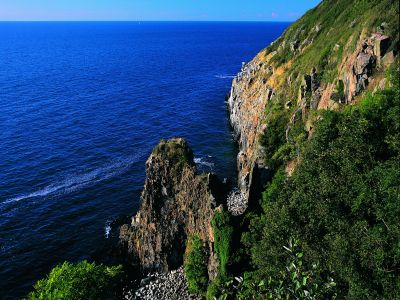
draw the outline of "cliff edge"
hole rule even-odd
[[[300,160],[303,143],[312,136],[314,124],[318,119],[320,110],[341,110],[344,106],[356,104],[363,93],[385,88],[389,84],[385,78],[385,71],[398,59],[399,37],[399,18],[398,1],[387,0],[381,1],[325,0],[290,26],[280,38],[264,49],[250,63],[243,63],[242,68],[233,81],[228,101],[230,120],[239,145],[239,153],[237,158],[238,172],[238,185],[244,199],[250,203],[259,199],[261,190],[270,177],[277,159],[285,165],[287,174],[291,174]]]

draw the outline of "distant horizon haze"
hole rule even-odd
[[[39,0],[35,1],[27,0],[1,0],[0,5],[0,21],[144,21],[210,21],[214,22],[225,21],[243,21],[250,22],[258,21],[281,22],[291,22],[296,20],[308,10],[316,6],[321,0],[309,0],[301,1],[289,0],[284,3],[280,1],[253,0],[251,4],[240,1],[231,1],[223,0],[217,1],[205,0],[201,1],[189,0],[175,0],[171,1],[159,0],[150,0],[145,2],[137,0],[100,0],[92,1],[66,0]]]

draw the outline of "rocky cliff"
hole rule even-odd
[[[279,39],[263,50],[250,62],[243,65],[241,70],[233,81],[228,103],[231,123],[239,144],[239,153],[237,158],[239,186],[243,199],[249,200],[258,198],[263,185],[267,182],[271,168],[269,161],[273,155],[266,153],[261,140],[272,120],[278,113],[286,117],[287,123],[284,129],[287,144],[296,148],[295,154],[286,155],[286,173],[291,174],[301,156],[301,148],[296,141],[312,136],[313,124],[318,118],[318,110],[327,109],[339,110],[358,101],[358,96],[364,92],[384,88],[387,83],[384,78],[385,72],[397,58],[399,43],[398,27],[399,23],[398,12],[399,0],[363,1],[325,0],[295,23],[291,25]],[[304,132],[302,137],[293,130],[295,126],[303,128]]]
[[[183,264],[186,242],[189,235],[196,234],[205,242],[209,255],[209,261],[208,266],[210,279],[214,277],[216,270],[216,262],[213,253],[213,234],[211,223],[214,211],[226,197],[223,185],[214,174],[205,174],[197,175],[192,151],[184,139],[172,139],[167,141],[161,141],[153,151],[146,163],[146,181],[141,197],[141,207],[137,214],[132,218],[131,223],[122,226],[120,232],[120,243],[128,255],[131,263],[141,266],[144,271],[167,271],[177,269]]]

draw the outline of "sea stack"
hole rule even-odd
[[[179,268],[183,263],[187,238],[192,234],[196,234],[206,243],[209,254],[208,270],[210,278],[214,278],[216,271],[216,263],[213,252],[213,233],[211,222],[214,212],[226,197],[225,185],[213,174],[196,174],[196,167],[194,163],[192,150],[184,139],[177,138],[166,141],[161,141],[154,149],[146,163],[146,181],[141,197],[141,207],[137,214],[132,217],[131,224],[121,225],[120,234],[120,243],[131,264],[141,266],[143,271],[160,271],[165,272]]]

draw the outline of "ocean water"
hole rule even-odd
[[[33,283],[45,275],[53,266],[66,260],[98,259],[103,260],[115,242],[110,224],[120,216],[134,214],[138,208],[145,175],[145,160],[160,138],[185,137],[193,148],[200,170],[216,172],[220,177],[235,177],[235,146],[229,126],[225,101],[233,76],[238,72],[243,61],[249,61],[261,49],[278,37],[289,24],[285,23],[108,22],[46,23],[16,22],[12,23],[0,23],[0,299],[18,299],[29,291]]]

